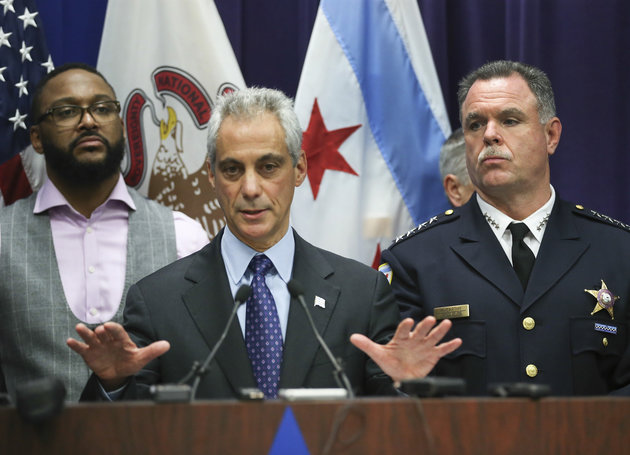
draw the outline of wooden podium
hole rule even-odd
[[[267,454],[272,446],[288,406],[292,412],[310,454],[459,454],[550,454],[630,454],[630,398],[591,398],[549,398],[533,401],[526,399],[460,398],[415,400],[408,398],[313,402],[267,402],[207,401],[190,404],[158,404],[143,402],[68,405],[60,415],[45,423],[34,425],[24,421],[15,408],[0,408],[0,455],[43,454],[156,454]]]

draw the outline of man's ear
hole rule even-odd
[[[557,117],[553,117],[545,126],[545,133],[547,145],[547,149],[548,155],[553,155],[559,143],[560,138],[562,130],[562,126],[560,121]]]
[[[208,158],[206,161],[206,163],[208,174],[208,179],[212,187],[215,188],[215,176],[212,170],[212,167]]]
[[[463,205],[467,202],[470,197],[472,193],[469,188],[462,184],[457,177],[453,174],[447,174],[444,179],[443,184],[445,192],[452,206],[459,207]]]
[[[307,159],[304,150],[300,150],[300,156],[297,162],[295,167],[296,171],[296,182],[295,186],[297,187],[301,185],[305,179],[307,174]]]
[[[41,140],[41,131],[39,125],[33,125],[30,129],[30,135],[31,143],[35,151],[40,154],[43,154],[43,146]]]

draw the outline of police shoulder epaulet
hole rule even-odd
[[[452,220],[457,219],[459,216],[457,212],[452,209],[448,209],[443,213],[432,217],[428,220],[422,223],[416,227],[401,235],[394,239],[391,246],[392,247],[401,242],[431,228]]]
[[[591,219],[611,225],[630,232],[630,225],[627,224],[595,211],[591,209],[585,209],[581,204],[576,204],[573,208],[573,212],[579,215],[584,216]]]

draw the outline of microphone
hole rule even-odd
[[[59,378],[53,377],[44,377],[16,385],[16,405],[18,412],[22,418],[29,422],[38,424],[51,419],[62,412],[66,395],[66,390],[64,384]]]
[[[307,316],[311,328],[320,345],[333,365],[334,370],[333,373],[335,380],[340,388],[346,389],[348,398],[354,398],[355,396],[349,380],[340,363],[334,356],[318,331],[313,320],[304,298],[304,291],[302,286],[296,279],[292,279],[287,283],[287,287],[292,298],[297,299]]]
[[[240,305],[246,301],[251,294],[252,290],[249,285],[241,285],[237,291],[234,298],[234,305],[228,319],[224,329],[219,339],[201,366],[198,361],[194,362],[189,373],[176,384],[171,384],[155,385],[151,386],[151,391],[156,401],[165,402],[190,401],[194,400],[200,382],[203,376],[209,371],[209,367],[225,338]],[[194,376],[194,381],[192,387],[186,384]]]

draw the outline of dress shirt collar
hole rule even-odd
[[[45,178],[41,188],[37,194],[36,201],[33,212],[37,214],[44,212],[52,208],[57,207],[66,206],[75,211],[70,205],[66,199],[49,178]],[[117,182],[111,193],[107,199],[102,205],[106,204],[112,200],[120,201],[127,205],[130,209],[135,211],[136,207],[131,197],[121,173]]]
[[[245,244],[236,238],[226,224],[221,242],[221,250],[228,276],[233,284],[238,284],[242,279],[251,260],[258,252]],[[288,282],[291,278],[295,248],[295,242],[293,233],[293,229],[290,227],[280,241],[264,252],[264,253],[272,262],[280,277],[284,282]]]
[[[551,213],[555,200],[555,191],[552,185],[550,185],[551,195],[548,201],[536,211],[523,220],[514,220],[496,208],[485,201],[477,194],[477,201],[481,212],[488,222],[497,237],[501,237],[507,229],[510,223],[515,222],[521,222],[525,223],[536,240],[540,243],[542,240],[549,216]]]

